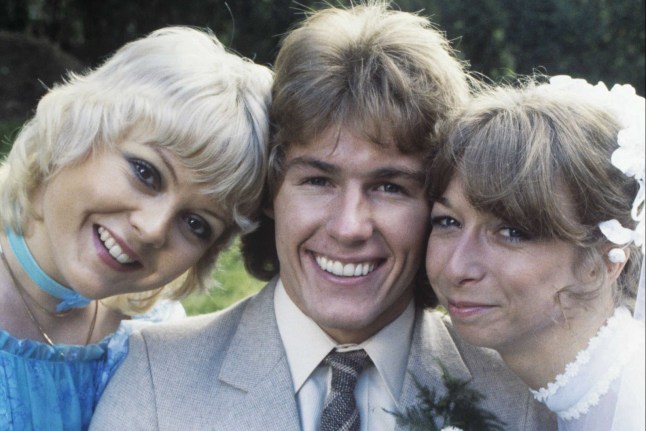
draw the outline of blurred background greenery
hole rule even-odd
[[[221,254],[218,260],[214,273],[215,285],[208,292],[201,294],[193,294],[184,300],[183,304],[188,314],[192,315],[205,313],[223,308],[258,291],[265,283],[258,280],[248,275],[244,268],[237,241],[226,251]]]
[[[323,4],[348,5],[352,0],[329,0],[325,2],[314,0],[121,0],[0,0],[0,156],[8,150],[19,126],[28,118],[46,89],[62,79],[66,71],[78,71],[95,66],[124,43],[167,25],[186,25],[210,28],[226,45],[257,62],[271,66],[281,36],[308,10],[320,8]],[[610,85],[616,82],[631,84],[644,96],[646,66],[645,57],[645,0],[395,0],[395,7],[429,16],[452,42],[462,58],[470,63],[471,69],[496,80],[539,71],[550,75],[567,74],[587,79],[592,82],[603,81]],[[184,302],[190,314],[202,313],[222,308],[258,290],[263,284],[245,273],[236,244],[220,258],[214,277],[220,286],[205,294],[189,298]]]

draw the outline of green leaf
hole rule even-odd
[[[499,419],[491,412],[478,405],[486,398],[483,394],[476,390],[469,387],[470,381],[456,378],[450,375],[446,367],[438,360],[438,363],[442,370],[442,382],[446,390],[444,395],[439,395],[436,391],[421,384],[415,375],[411,374],[418,393],[417,397],[418,402],[415,406],[409,407],[403,412],[388,412],[395,416],[399,426],[404,426],[413,431],[439,431],[445,427],[452,426],[457,427],[465,431],[504,431],[504,422]]]

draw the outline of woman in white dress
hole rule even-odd
[[[446,308],[457,332],[470,343],[496,349],[510,368],[526,382],[538,400],[545,403],[558,417],[559,430],[645,430],[643,286],[638,289],[644,251],[644,98],[637,96],[631,86],[615,86],[610,92],[602,83],[593,86],[582,80],[562,76],[542,85],[534,81],[482,91],[454,123],[446,142],[431,164],[432,226],[427,255],[427,273],[441,304]]]

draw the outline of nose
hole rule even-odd
[[[160,248],[165,245],[168,239],[171,223],[172,223],[174,210],[170,205],[164,203],[151,201],[143,201],[141,207],[130,213],[130,222],[138,237],[141,242],[154,248]]]
[[[331,205],[331,212],[328,224],[328,228],[330,235],[342,243],[350,245],[364,241],[372,236],[374,229],[374,223],[371,205],[367,197],[359,187],[353,188],[349,187],[343,191],[335,200],[333,205]]]
[[[455,237],[438,239],[435,241],[432,234],[429,241],[427,259],[432,260],[440,267],[446,278],[453,286],[466,286],[474,283],[482,279],[485,273],[486,267],[484,259],[486,259],[484,247],[482,245],[482,240],[476,233],[463,231],[459,235],[455,235]],[[428,264],[429,268],[434,265]]]

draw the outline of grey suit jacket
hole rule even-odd
[[[275,279],[259,293],[223,311],[168,324],[155,325],[131,336],[128,356],[109,384],[96,410],[90,430],[229,430],[298,431],[301,426],[289,368],[277,325],[273,305]],[[470,346],[457,340],[447,320],[439,312],[417,311],[408,369],[400,400],[401,407],[417,404],[417,392],[412,375],[422,384],[442,389],[441,370],[435,358],[442,362],[453,376],[471,380],[474,387],[487,395],[484,405],[506,422],[508,430],[540,431],[556,430],[555,420],[544,408],[533,400],[526,386],[508,371],[495,352]]]

